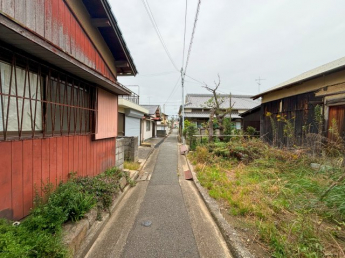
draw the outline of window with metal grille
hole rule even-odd
[[[75,134],[89,134],[93,133],[93,125],[95,110],[95,88],[87,83],[64,73],[0,46],[0,140],[6,140],[27,138],[46,137]]]

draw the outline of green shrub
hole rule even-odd
[[[23,223],[18,226],[14,226],[9,222],[4,220],[0,220],[0,257],[6,258],[27,257],[48,257],[57,258],[68,257],[68,254],[62,243],[61,236],[59,233],[53,234],[46,230],[37,230],[33,231],[27,227],[28,224]]]
[[[115,193],[119,191],[119,179],[123,176],[128,176],[117,168],[111,168],[93,178],[88,177],[84,178],[77,178],[76,173],[71,173],[71,179],[65,183],[60,183],[54,193],[52,184],[46,184],[42,190],[45,195],[44,197],[36,196],[35,201],[35,208],[33,208],[30,215],[18,226],[12,226],[11,222],[0,219],[0,257],[8,258],[35,257],[48,257],[57,258],[68,257],[68,253],[62,242],[62,224],[67,221],[77,221],[83,218],[88,211],[98,203],[99,209],[109,208]]]

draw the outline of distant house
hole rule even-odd
[[[142,132],[142,136],[143,140],[145,140],[151,138],[157,137],[157,122],[160,121],[161,121],[161,110],[159,105],[141,105],[141,106],[149,111],[147,116],[146,114],[145,117],[145,124],[143,124]]]
[[[255,99],[262,97],[262,103],[260,112],[261,124],[261,135],[265,137],[268,141],[273,141],[273,135],[271,119],[283,116],[293,124],[297,144],[301,144],[306,133],[317,133],[317,126],[315,122],[315,109],[318,104],[321,108],[322,114],[324,122],[323,131],[324,136],[332,137],[329,129],[332,125],[332,121],[336,122],[340,134],[345,140],[345,57],[339,59],[306,72],[274,87],[253,97]],[[284,135],[284,122],[277,122],[277,128],[278,138],[281,144],[286,144],[287,139]]]
[[[161,113],[161,121],[157,121],[157,136],[160,137],[164,137],[168,134],[169,130],[168,115]]]
[[[142,136],[142,129],[144,121],[144,116],[149,114],[149,111],[142,106],[138,105],[139,101],[139,96],[132,92],[131,95],[120,96],[118,102],[118,136],[134,136],[138,137],[138,142],[139,146],[142,141],[143,141]]]
[[[199,129],[203,124],[209,120],[210,112],[210,108],[205,104],[214,96],[211,94],[186,94],[185,108],[184,110],[185,114],[184,118],[196,124]],[[221,94],[219,96],[225,99],[221,106],[224,110],[228,108],[232,105],[231,119],[235,124],[236,129],[242,129],[242,119],[240,115],[248,110],[257,106],[260,104],[260,100],[252,100],[251,96],[243,95],[231,95],[231,105],[229,95]],[[182,109],[180,106],[179,115],[181,116]],[[230,118],[230,115],[226,116]]]
[[[36,191],[40,193],[43,184],[51,183],[53,187],[68,179],[69,173],[75,171],[80,176],[94,176],[116,165],[115,147],[116,149],[118,96],[130,94],[129,90],[118,82],[118,75],[135,75],[137,71],[109,4],[106,0],[92,1],[81,0],[77,1],[64,0],[44,1],[33,0],[27,1],[0,1],[0,55],[0,217],[18,220],[28,215],[32,207]]]

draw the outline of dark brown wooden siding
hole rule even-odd
[[[37,190],[41,195],[41,186],[50,182],[55,188],[60,181],[66,181],[70,172],[76,172],[80,176],[94,176],[104,171],[108,168],[115,166],[115,138],[92,141],[89,134],[84,136],[69,136],[41,139],[34,139],[18,141],[4,142],[0,142],[0,217],[6,217],[10,219],[18,220],[28,215],[33,203],[33,199]]]
[[[281,99],[265,103],[262,104],[261,115],[261,135],[269,142],[273,143],[273,136],[271,123],[270,118],[266,115],[268,111],[272,114],[271,116],[276,122],[278,130],[278,145],[284,145],[288,142],[284,134],[284,122],[278,122],[276,118],[277,115],[282,115],[286,116],[286,118],[294,123],[295,128],[296,144],[302,144],[303,139],[305,132],[317,133],[317,126],[315,122],[315,115],[314,111],[317,104],[322,105],[322,97],[315,97],[315,93],[311,92]]]
[[[345,105],[340,105],[338,106],[333,106],[329,107],[329,113],[328,128],[330,128],[334,125],[332,123],[333,119],[336,123],[337,128],[340,136],[344,139],[345,139]],[[328,133],[328,137],[331,138],[333,138],[332,132],[329,131]]]
[[[248,126],[254,127],[256,130],[256,131],[260,132],[260,114],[261,110],[260,108],[255,111],[242,117],[243,121],[243,130],[246,130]]]

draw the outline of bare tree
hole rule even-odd
[[[231,118],[231,111],[233,107],[233,105],[231,102],[231,94],[229,95],[229,99],[230,103],[229,107],[225,109],[220,107],[225,102],[225,98],[220,96],[217,92],[221,82],[220,77],[218,74],[218,82],[214,82],[215,86],[216,87],[212,88],[206,84],[203,87],[205,88],[213,94],[213,97],[204,104],[211,109],[209,120],[209,142],[213,135],[213,123],[214,115],[216,118],[218,123],[220,134],[220,139],[223,140],[222,134],[223,135],[224,133],[224,124],[223,126],[224,119],[227,114],[230,114],[230,120]]]

